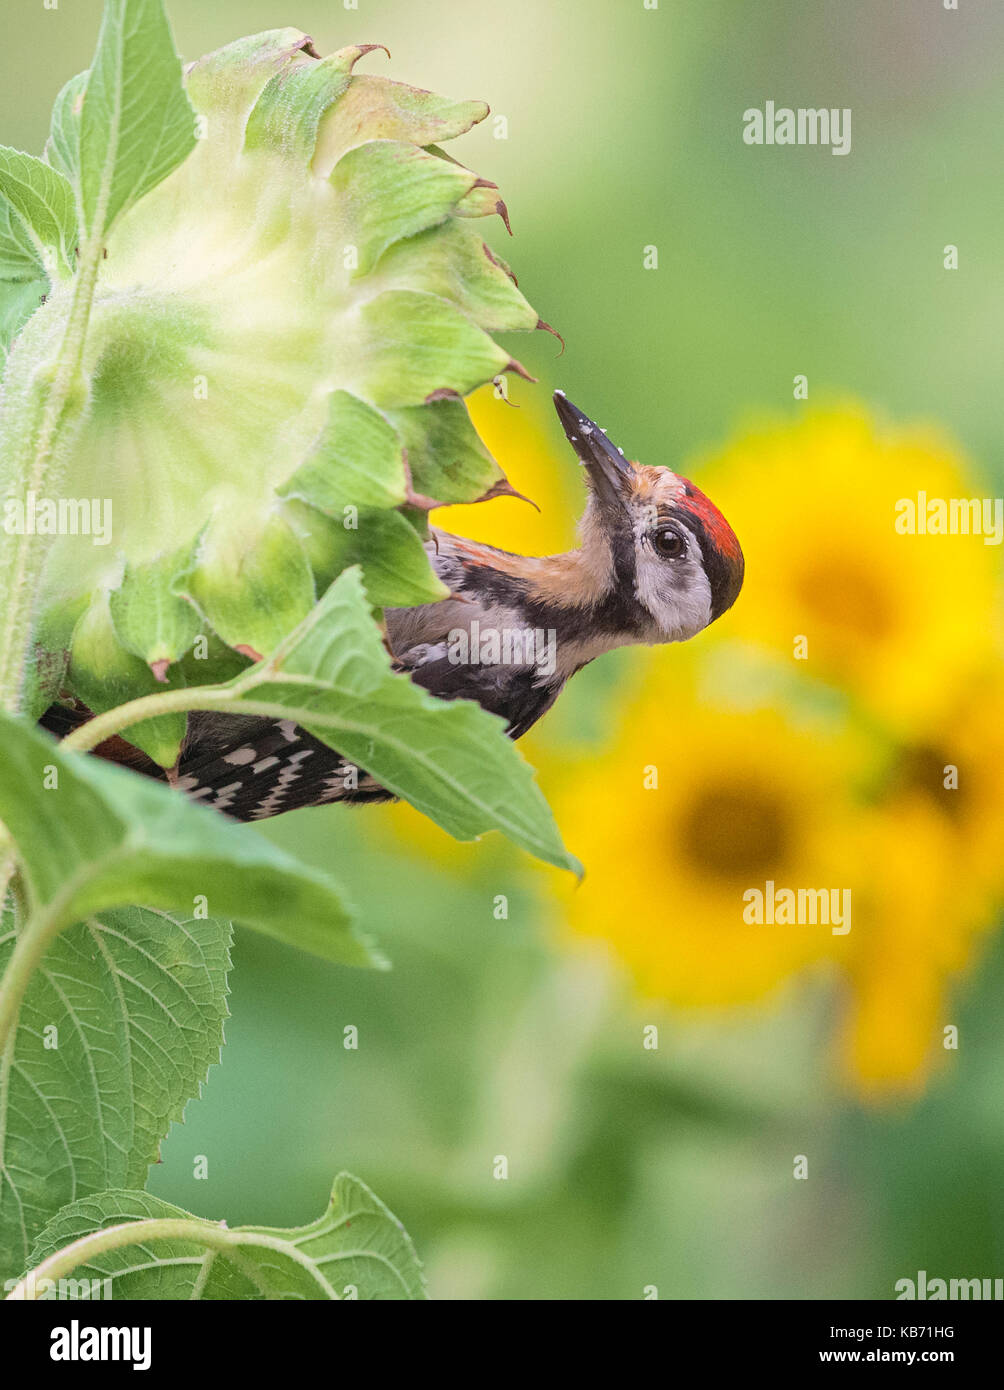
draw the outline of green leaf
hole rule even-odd
[[[55,605],[39,618],[35,632],[35,659],[29,664],[23,701],[23,712],[34,721],[40,719],[50,705],[57,701],[64,687],[69,664],[69,650],[73,632],[87,603],[86,595],[62,604]]]
[[[94,598],[75,626],[72,635],[68,673],[76,695],[95,713],[101,713],[118,705],[165,688],[184,685],[183,674],[176,668],[171,670],[164,683],[158,682],[151,667],[121,644],[109,607],[109,596],[103,589]],[[186,716],[181,713],[168,713],[130,727],[126,738],[164,768],[170,768],[176,763],[186,731]]]
[[[193,803],[170,788],[94,757],[64,751],[48,735],[0,712],[0,816],[15,841],[33,911],[45,907],[64,927],[110,908],[137,903],[168,909],[205,895],[211,914],[236,920],[285,942],[342,964],[379,965],[383,960],[351,929],[349,913],[334,883],[243,827]]]
[[[17,335],[50,290],[53,278],[70,272],[76,239],[76,222],[72,187],[60,173],[30,156],[0,145],[0,370]]]
[[[58,1214],[43,1231],[32,1252],[30,1268],[34,1269],[75,1241],[124,1222],[140,1222],[134,1241],[117,1249],[91,1254],[85,1249],[71,1271],[78,1280],[109,1279],[115,1300],[250,1300],[423,1299],[427,1297],[420,1261],[401,1223],[360,1180],[344,1172],[336,1178],[327,1211],[313,1224],[298,1228],[230,1227],[192,1217],[181,1209],[142,1192],[111,1191],[73,1203]],[[166,1237],[154,1235],[151,1221],[185,1223]],[[95,1248],[100,1236],[87,1242]]]
[[[88,237],[104,237],[118,216],[171,173],[195,147],[194,112],[183,90],[181,68],[161,0],[106,0],[95,56],[86,80],[77,133],[73,135],[65,128],[80,92],[74,91],[61,108],[60,159],[77,157],[81,213]]]
[[[346,558],[345,569],[357,562],[361,564],[366,593],[371,604],[379,608],[415,606],[440,601],[448,596],[450,589],[434,574],[422,541],[413,527],[399,511],[367,512],[360,516],[358,528],[349,534],[355,541]]]
[[[358,249],[358,265],[353,274],[357,277],[367,275],[386,250],[396,242],[442,223],[465,195],[478,183],[477,175],[455,163],[448,162],[404,142],[374,140],[350,150],[339,160],[329,179],[346,212],[343,228],[347,241]],[[366,200],[352,200],[352,190],[361,186],[368,188]]]
[[[49,275],[72,271],[77,235],[73,188],[64,176],[41,160],[7,147],[0,145],[0,276],[33,263]]]
[[[186,86],[197,110],[212,110],[214,118],[225,121],[236,115],[242,143],[248,119],[257,99],[272,76],[287,69],[310,44],[310,37],[300,30],[288,27],[242,37],[201,57],[189,67],[186,76]]]
[[[401,440],[381,412],[348,392],[338,389],[329,396],[327,420],[309,456],[279,493],[282,497],[298,497],[341,521],[345,507],[393,507],[405,502],[406,486]]]
[[[50,281],[44,273],[29,273],[23,278],[0,279],[0,372],[4,366],[8,352],[25,323],[40,305],[44,296],[50,291]]]
[[[20,1274],[42,1226],[67,1202],[111,1187],[141,1186],[172,1121],[180,1120],[187,1101],[196,1095],[222,1045],[230,939],[229,923],[131,907],[106,912],[71,927],[53,942],[28,987],[9,1049],[7,1081],[0,1089],[0,1281]],[[9,913],[0,924],[0,968],[5,967],[13,946],[13,925]]]
[[[201,686],[226,682],[238,675],[252,664],[249,658],[228,647],[219,637],[210,632],[203,632],[179,663],[186,686]]]
[[[369,510],[361,512],[354,527],[348,527],[308,506],[289,502],[286,509],[295,523],[319,585],[326,588],[344,570],[355,564],[361,565],[366,592],[371,603],[377,608],[406,607],[441,601],[448,595],[448,588],[435,576],[422,542],[414,526],[398,510]]]
[[[357,381],[357,392],[381,407],[397,407],[423,404],[440,390],[463,395],[515,366],[510,358],[486,333],[451,304],[437,296],[410,290],[387,290],[360,306],[356,330],[358,337],[357,359],[347,369]]]
[[[478,435],[462,400],[440,400],[424,406],[388,411],[388,417],[400,436],[405,446],[415,492],[444,504],[470,503],[479,500],[504,481],[504,475]]]
[[[347,90],[326,112],[319,125],[314,167],[321,177],[326,177],[342,155],[360,142],[360,131],[364,131],[366,139],[405,141],[418,146],[427,146],[450,140],[468,131],[489,114],[488,105],[480,101],[454,101],[431,92],[376,76],[354,75]]]
[[[190,569],[178,579],[176,587],[195,603],[216,632],[231,646],[256,657],[269,652],[311,609],[315,600],[315,585],[311,567],[299,538],[281,515],[272,511],[262,519],[237,509],[217,512],[200,539]]]
[[[47,162],[54,168],[62,172],[75,190],[79,188],[80,166],[80,119],[89,73],[85,71],[77,74],[66,83],[57,96],[52,111],[49,137],[44,151]]]
[[[402,675],[394,675],[370,613],[358,570],[350,569],[340,576],[301,625],[271,657],[227,686],[257,714],[292,719],[374,776],[386,788],[408,800],[458,839],[471,839],[498,828],[515,843],[559,867],[577,869],[577,862],[565,851],[549,809],[534,780],[533,771],[504,733],[504,722],[470,701],[440,701]]]
[[[397,243],[386,252],[376,269],[375,278],[386,288],[421,290],[452,302],[488,332],[534,330],[539,324],[539,317],[517,287],[504,262],[494,255],[475,227],[452,219],[448,223]]]
[[[457,216],[477,219],[494,215],[502,216],[504,221],[508,215],[505,206],[499,195],[498,186],[486,180],[481,180],[461,202],[457,209]]]
[[[295,55],[287,55],[287,60],[268,82],[257,99],[246,124],[244,146],[245,151],[266,147],[296,154],[308,164],[313,158],[319,124],[325,113],[350,86],[352,68],[359,58],[381,45],[366,44],[344,48],[319,60],[301,48]]]
[[[122,584],[109,595],[110,613],[119,641],[161,676],[166,666],[177,662],[190,648],[203,626],[194,607],[171,591],[174,579],[181,566],[177,557],[167,557],[127,568]]]

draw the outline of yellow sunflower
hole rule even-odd
[[[884,771],[884,792],[892,796],[915,794],[942,816],[954,840],[953,853],[957,881],[998,899],[1004,891],[1004,670],[1000,665],[980,673],[968,673],[960,683],[947,672],[943,707],[919,729],[913,741],[893,749],[890,766]]]
[[[867,1098],[881,1098],[892,1091],[905,1094],[919,1091],[930,1071],[949,1065],[960,1053],[945,1046],[945,1027],[953,1023],[950,1005],[952,981],[978,956],[984,927],[993,920],[993,903],[981,885],[961,872],[953,828],[926,797],[914,794],[895,798],[876,813],[863,814],[857,824],[855,930],[848,938],[849,951],[844,962],[849,988],[840,1042],[841,1064]]]
[[[905,1093],[921,1085],[941,1047],[947,986],[974,956],[982,928],[991,920],[992,898],[975,880],[960,887],[957,834],[942,811],[909,788],[880,803],[866,801],[877,748],[848,723],[808,723],[785,709],[712,706],[699,698],[682,660],[656,669],[643,692],[630,702],[610,748],[546,784],[565,835],[587,866],[586,882],[574,894],[555,889],[568,905],[563,915],[572,931],[603,939],[630,970],[642,995],[684,1007],[732,1006],[764,999],[791,978],[819,968],[840,981],[843,1022],[838,1057],[848,1079],[865,1096]],[[770,922],[768,905],[786,890],[830,890],[828,923],[819,893],[805,893],[803,909],[786,922],[778,905]]]
[[[999,550],[979,535],[901,534],[896,525],[922,492],[929,499],[979,498],[987,490],[932,431],[891,432],[881,429],[859,409],[806,415],[802,422],[748,434],[693,471],[697,477],[712,472],[714,493],[742,542],[747,564],[746,587],[730,618],[730,631],[774,652],[807,675],[844,688],[870,713],[902,733],[914,732],[942,705],[947,684],[966,680],[1001,658]]]
[[[566,838],[587,867],[584,884],[566,897],[572,928],[609,941],[634,974],[642,993],[683,1005],[728,1005],[760,998],[793,972],[815,962],[846,954],[845,939],[825,927],[750,925],[743,919],[747,890],[831,886],[839,850],[852,833],[855,808],[849,784],[862,767],[862,749],[846,729],[824,736],[817,727],[798,728],[777,710],[715,708],[699,703],[679,661],[672,672],[658,673],[628,706],[613,743],[597,757],[585,758],[554,788],[550,776],[544,782]]]

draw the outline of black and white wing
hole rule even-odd
[[[292,721],[215,715],[193,717],[177,770],[169,780],[194,800],[241,821],[266,819],[289,810],[338,802],[369,803],[394,799],[371,776]]]

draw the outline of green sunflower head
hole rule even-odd
[[[38,704],[60,691],[101,710],[169,683],[205,683],[274,648],[346,564],[361,563],[371,601],[379,607],[431,602],[445,596],[421,549],[428,507],[493,496],[509,486],[472,426],[463,397],[477,386],[522,369],[493,339],[493,333],[544,327],[505,265],[484,243],[479,218],[507,213],[496,188],[440,148],[487,116],[483,102],[456,102],[355,69],[372,44],[318,56],[306,35],[287,28],[243,39],[190,65],[184,74],[195,139],[190,155],[115,220],[100,269],[82,363],[78,421],[68,438],[61,493],[75,505],[82,532],[89,503],[90,537],[53,526],[40,591]],[[72,302],[75,247],[63,244],[42,261],[20,312],[3,325],[9,347],[5,391],[18,395],[64,335]],[[71,177],[90,74],[72,79],[57,101],[46,157],[49,167]],[[175,760],[182,728],[163,722],[136,729],[131,736],[165,767]],[[36,526],[53,499],[32,498]]]

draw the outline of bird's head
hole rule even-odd
[[[694,636],[733,604],[742,586],[745,562],[738,540],[721,512],[697,487],[665,466],[645,466],[629,461],[594,422],[577,409],[560,391],[553,399],[560,421],[587,474],[590,498],[582,525],[583,552],[596,579],[604,578],[611,592],[636,605],[635,620],[644,642],[679,641]]]

